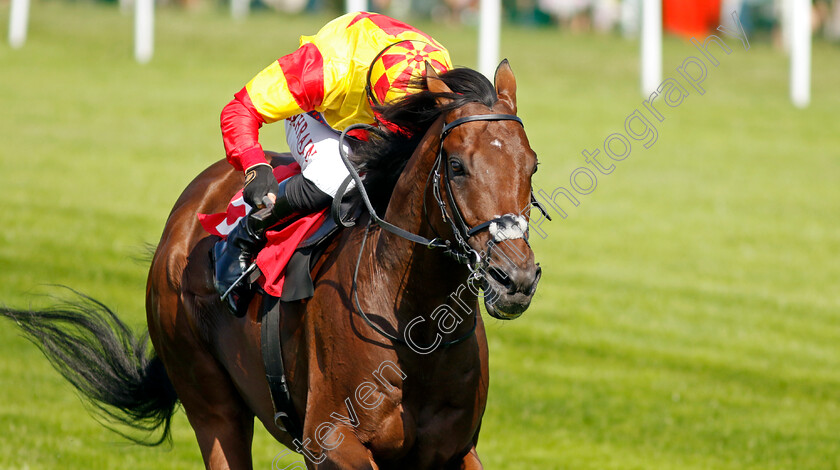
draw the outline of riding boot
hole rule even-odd
[[[248,276],[256,271],[254,260],[257,254],[265,245],[266,241],[264,235],[266,230],[290,217],[294,212],[286,197],[284,180],[279,186],[279,193],[273,207],[251,212],[242,218],[226,238],[217,242],[213,251],[213,260],[215,267],[215,286],[223,301],[236,317],[244,316],[249,302],[255,292],[253,282],[258,275]]]

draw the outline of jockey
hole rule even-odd
[[[216,287],[222,295],[229,291],[228,303],[235,313],[239,294],[236,284],[256,254],[265,244],[264,233],[267,228],[291,216],[312,213],[329,205],[348,173],[339,155],[339,132],[355,123],[389,125],[378,121],[374,107],[397,100],[417,90],[410,86],[409,79],[421,76],[427,61],[439,73],[450,70],[451,64],[447,50],[430,36],[408,25],[383,15],[368,13],[349,13],[329,22],[315,36],[302,36],[298,50],[276,60],[253,78],[221,112],[221,127],[227,160],[235,168],[245,173],[244,200],[252,208],[261,208],[266,197],[274,203],[270,215],[263,220],[247,215],[215,248]],[[260,126],[284,119],[287,143],[302,172],[278,184],[258,139]]]

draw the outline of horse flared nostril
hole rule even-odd
[[[512,291],[508,292],[512,294],[522,293],[520,294],[530,295],[534,289],[537,271],[537,266],[531,266],[525,269],[519,268],[514,269],[510,274],[511,280],[514,285]]]
[[[491,267],[488,269],[488,273],[492,279],[502,286],[506,289],[508,294],[513,294],[516,292],[516,288],[510,276],[500,269],[495,267]]]
[[[541,277],[541,272],[542,270],[538,263],[535,266],[535,271],[528,292],[525,293],[530,296],[533,296],[536,290],[538,284]]]
[[[541,269],[538,265],[532,264],[524,268],[514,267],[509,270],[504,270],[497,267],[489,267],[484,277],[485,305],[488,313],[495,318],[506,320],[511,320],[519,317],[528,307],[535,292],[541,276]]]
[[[514,295],[520,293],[531,297],[536,289],[536,286],[541,274],[541,268],[537,265],[532,267],[523,269],[517,267],[506,272],[496,267],[490,267],[487,272],[493,280],[507,290],[507,295]]]

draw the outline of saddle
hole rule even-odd
[[[259,293],[266,294],[284,301],[293,301],[308,298],[314,293],[314,287],[309,273],[327,244],[343,225],[350,226],[359,212],[355,204],[344,198],[345,202],[337,201],[333,203],[333,219],[327,209],[288,220],[265,233],[265,246],[257,255],[254,265],[246,271],[246,276],[239,282],[252,286],[246,298],[240,299],[242,310],[247,310],[247,305],[253,296]],[[225,238],[245,215],[248,208],[240,190],[231,199],[224,212],[209,214],[198,214],[199,221],[207,233]],[[274,166],[274,174],[279,182],[300,173],[300,167],[294,162]],[[341,213],[350,214],[350,223],[337,221]],[[343,192],[349,184],[349,177],[340,188]]]
[[[277,298],[281,301],[288,302],[309,298],[314,294],[314,285],[311,275],[311,271],[325,249],[334,236],[338,233],[341,226],[330,217],[326,217],[317,229],[297,246],[285,266],[284,281],[282,285],[282,293],[278,296],[267,293],[263,289],[259,289],[263,295]],[[254,278],[255,283],[259,275]]]

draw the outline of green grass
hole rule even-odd
[[[637,145],[611,175],[599,175],[598,187],[563,219],[545,225],[549,237],[533,244],[545,273],[532,308],[516,322],[487,321],[491,355],[491,395],[478,449],[488,469],[839,469],[840,465],[840,139],[840,48],[822,43],[814,45],[813,102],[807,110],[794,110],[787,97],[787,58],[756,40],[748,52],[731,40],[732,52],[707,76],[705,96],[694,92],[677,108],[664,107],[658,140],[650,150]],[[216,10],[190,14],[165,9],[159,12],[155,59],[144,67],[131,61],[131,18],[109,8],[82,3],[34,3],[28,44],[20,51],[0,46],[0,302],[18,307],[49,304],[50,283],[65,284],[97,297],[140,328],[144,323],[143,300],[146,272],[143,244],[156,242],[172,203],[194,174],[223,155],[217,117],[224,103],[258,70],[293,47],[299,34],[314,32],[327,18],[261,14],[237,24]],[[536,185],[548,191],[567,185],[570,172],[584,164],[580,151],[600,147],[609,134],[622,131],[625,117],[643,105],[638,90],[638,43],[611,36],[575,36],[552,30],[506,30],[503,50],[518,77],[520,113],[542,163]],[[197,469],[202,462],[184,413],[176,415],[172,448],[144,448],[127,444],[92,420],[70,388],[9,322],[0,327],[0,469]],[[420,23],[450,47],[455,63],[474,67],[476,31]],[[259,428],[254,447],[255,468],[267,470],[282,447]],[[676,77],[675,67],[697,50],[679,40],[667,39],[664,75]],[[268,148],[283,149],[282,130],[269,126],[262,132]],[[8,22],[8,4],[0,5],[0,25]]]

